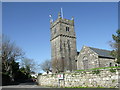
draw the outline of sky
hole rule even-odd
[[[77,46],[77,51],[80,51],[83,45],[92,47],[97,48],[111,50],[111,47],[110,47],[108,42],[112,40],[112,34],[115,34],[117,29],[118,29],[118,3],[116,2],[70,2],[61,2],[57,3],[53,2],[18,2],[10,3],[4,2],[2,5],[2,33],[9,37],[11,41],[15,42],[17,46],[18,46],[23,49],[23,50],[26,54],[26,57],[33,59],[39,64],[43,62],[48,59],[48,60],[51,59],[51,55],[50,34],[50,28],[49,15],[51,14],[54,21],[57,19],[60,8],[63,8],[63,12],[64,18],[69,19],[71,19],[73,15],[74,16],[75,24],[75,29],[77,40],[76,38]]]

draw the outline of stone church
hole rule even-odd
[[[91,47],[83,46],[77,57],[77,62],[78,60],[77,64],[77,68],[78,70],[83,69],[97,68],[102,67],[109,67],[114,66],[117,64],[115,63],[116,59],[112,56],[110,55],[111,51],[100,49]]]
[[[106,50],[99,49],[85,46],[84,45],[80,52],[77,52],[76,43],[76,36],[74,28],[74,19],[72,16],[71,20],[61,17],[61,13],[59,11],[57,20],[53,21],[51,16],[50,19],[50,23],[51,39],[51,60],[64,60],[64,66],[63,71],[67,71],[67,70],[71,71],[75,70],[86,69],[102,67],[107,67],[116,65],[115,64],[115,59],[114,57],[110,55],[110,51]]]

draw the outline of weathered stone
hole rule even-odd
[[[51,53],[52,60],[63,60],[63,63],[61,64],[65,64],[64,65],[62,69],[65,69],[61,71],[71,70],[69,71],[76,70],[76,64],[75,57],[77,56],[76,41],[76,37],[74,27],[74,20],[72,20],[64,19],[60,17],[61,18],[59,18],[55,21],[52,23],[51,24],[51,49],[52,52]],[[53,67],[53,69],[55,73],[55,69]]]
[[[119,84],[118,82],[119,78],[118,79],[119,73],[116,74],[116,72],[120,72],[120,70],[115,70],[117,71],[113,73],[108,70],[110,69],[106,69],[104,70],[99,71],[102,73],[97,74],[85,73],[87,74],[81,73],[76,74],[74,73],[68,73],[70,74],[66,73],[64,75],[64,79],[62,80],[60,80],[60,85],[63,87],[88,87],[86,86],[93,87],[106,87],[104,88],[114,87],[118,88]],[[40,85],[47,86],[53,86],[57,87],[59,84],[59,79],[55,76],[57,75],[52,74],[54,75],[49,75],[49,74],[45,76],[43,75],[39,75],[38,78],[38,82]],[[74,77],[72,76],[73,74],[74,76]],[[91,72],[90,70],[89,72]],[[108,73],[105,73],[106,72]]]
[[[97,68],[102,67],[106,67],[115,66],[116,62],[115,64],[115,58],[114,58],[111,56],[110,55],[106,57],[104,56],[100,57],[98,53],[96,53],[93,49],[92,51],[91,47],[83,46],[77,58],[77,68],[78,70],[83,69]],[[99,49],[94,48],[94,49],[99,51],[100,53],[102,50],[103,53],[107,52],[107,53],[111,51]]]

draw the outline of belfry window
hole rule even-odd
[[[69,31],[69,27],[66,27],[66,31]]]

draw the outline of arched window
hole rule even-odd
[[[54,30],[54,35],[56,32],[56,27]]]
[[[109,63],[110,68],[112,65],[112,63]]]
[[[74,61],[77,62],[77,60]]]
[[[62,41],[60,39],[60,51],[62,51]]]
[[[69,53],[70,51],[70,42],[71,41],[67,40],[68,47]]]
[[[116,67],[119,65],[115,64]]]
[[[84,69],[88,69],[88,60],[86,56],[84,56],[83,59],[83,63]]]

